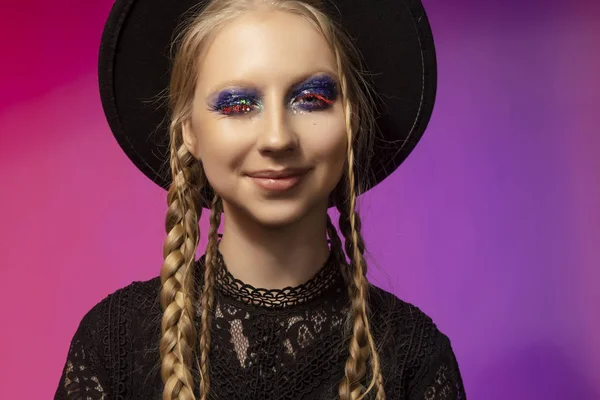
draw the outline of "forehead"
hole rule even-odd
[[[221,86],[236,82],[248,82],[259,87],[265,87],[271,85],[290,85],[299,79],[318,72],[337,73],[335,57],[326,40],[316,27],[303,17],[280,11],[260,11],[247,13],[229,22],[216,33],[213,39],[204,50],[201,55],[199,67],[199,86],[208,91],[217,89]]]

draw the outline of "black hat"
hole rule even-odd
[[[436,94],[437,74],[435,50],[430,25],[420,0],[331,0],[323,2],[354,41],[359,50],[378,96],[383,102],[377,101],[377,128],[370,170],[370,180],[364,190],[368,190],[391,174],[407,157],[421,137],[430,119]],[[169,56],[171,40],[184,15],[192,6],[197,6],[198,0],[116,0],[108,17],[101,40],[99,59],[99,81],[102,104],[112,132],[125,153],[144,174],[163,188],[168,188],[171,181],[168,158],[168,124],[164,123],[168,111],[165,105],[157,105],[156,96],[168,88],[171,64]]]

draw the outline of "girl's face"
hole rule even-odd
[[[337,77],[335,56],[322,36],[310,23],[299,16],[283,12],[269,11],[248,13],[224,26],[202,51],[191,119],[183,125],[184,140],[189,150],[201,161],[210,184],[223,199],[225,214],[236,213],[266,226],[281,227],[326,212],[329,195],[342,176],[346,155],[346,127]]]

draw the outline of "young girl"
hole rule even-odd
[[[194,1],[117,0],[105,27],[100,54],[101,98],[112,129],[123,150],[146,175],[168,190],[164,263],[159,277],[145,282],[135,282],[109,295],[85,315],[73,339],[55,399],[407,399],[466,399],[460,374],[449,340],[420,309],[367,282],[359,215],[355,210],[356,196],[384,179],[401,163],[419,139],[431,114],[435,89],[435,57],[427,19],[419,2],[338,0],[332,3],[290,0],[214,0],[190,9]],[[211,210],[206,253],[195,260],[200,235],[199,220],[203,206]],[[148,101],[166,86],[169,75],[169,107],[157,107]],[[338,208],[340,237],[327,212],[330,205]],[[171,64],[165,54],[169,42],[177,50]],[[174,29],[179,21],[185,21],[184,30]],[[159,123],[168,115],[168,128]]]

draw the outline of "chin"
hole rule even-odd
[[[258,202],[246,203],[244,207],[245,212],[256,224],[268,229],[282,229],[288,227],[297,223],[311,214],[318,210],[317,208],[309,205],[297,199],[292,199],[288,200],[267,200]]]
[[[264,199],[248,198],[243,201],[236,199],[223,199],[228,204],[224,204],[226,209],[225,213],[229,216],[229,220],[235,220],[240,224],[250,224],[263,229],[274,230],[284,229],[298,223],[306,218],[314,218],[316,213],[325,213],[327,209],[327,200],[319,201],[307,201],[308,199],[295,197],[297,198]]]

